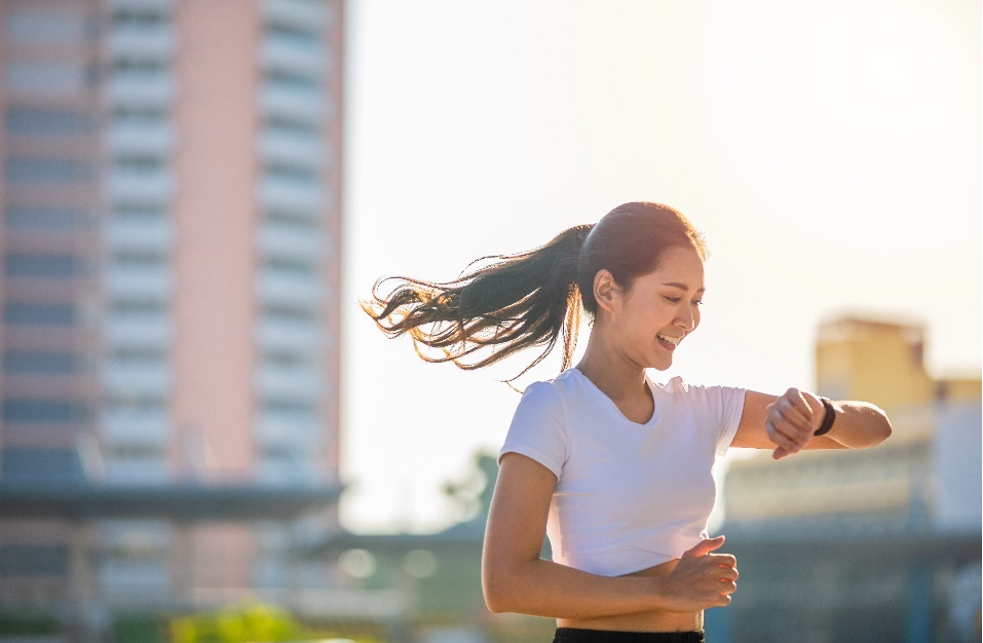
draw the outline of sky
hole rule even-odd
[[[735,385],[779,394],[790,386],[813,388],[815,330],[823,320],[850,313],[926,325],[928,368],[936,375],[980,372],[983,349],[983,229],[983,153],[980,3],[967,0],[678,1],[446,0],[355,0],[347,4],[344,280],[343,284],[342,475],[348,487],[341,504],[342,524],[356,532],[435,531],[466,516],[442,494],[443,483],[468,478],[477,452],[497,453],[520,395],[500,381],[519,372],[533,356],[525,353],[488,370],[468,371],[419,361],[408,339],[388,340],[357,306],[380,276],[409,275],[438,281],[453,279],[478,256],[518,252],[541,245],[567,226],[595,222],[620,203],[641,200],[664,202],[683,212],[706,237],[710,249],[702,321],[668,371],[650,373],[659,382],[677,374],[694,383]],[[558,374],[559,354],[516,382],[520,386]]]

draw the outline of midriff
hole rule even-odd
[[[703,630],[703,612],[671,612],[663,610],[653,610],[644,612],[589,618],[565,618],[557,619],[558,627],[638,632],[657,632],[698,631]],[[678,558],[665,563],[624,576],[646,576],[653,577],[665,575],[671,572],[678,563]]]

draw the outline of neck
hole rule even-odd
[[[640,392],[648,395],[645,382],[645,368],[629,359],[613,346],[608,345],[600,334],[592,333],[588,346],[583,357],[575,367],[582,373],[610,398],[616,400],[634,397]]]

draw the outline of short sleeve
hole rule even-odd
[[[504,444],[499,453],[499,462],[504,454],[511,452],[518,453],[531,458],[546,467],[559,479],[562,469],[567,457],[567,443],[565,425],[565,412],[562,397],[549,382],[535,382],[527,386],[517,407],[508,431]]]
[[[713,386],[706,389],[711,412],[719,428],[719,433],[717,441],[716,454],[723,457],[733,441],[742,418],[746,392],[744,388],[721,386]]]

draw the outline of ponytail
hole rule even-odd
[[[450,282],[431,282],[408,277],[391,277],[378,280],[373,287],[371,301],[360,301],[361,307],[390,338],[406,334],[412,338],[416,354],[427,362],[452,362],[462,369],[471,370],[491,365],[518,351],[531,347],[545,347],[536,358],[509,382],[519,377],[538,364],[551,352],[561,334],[563,339],[562,371],[570,366],[577,340],[582,304],[576,280],[580,250],[594,224],[569,228],[541,247],[514,255],[494,255],[476,260],[497,259],[492,265],[469,272]],[[399,285],[386,296],[380,296],[379,287],[388,280],[397,280]],[[487,346],[491,348],[491,354],[480,358],[466,359]],[[439,354],[427,352],[424,347],[439,349]]]
[[[453,282],[439,283],[404,277],[390,277],[374,283],[371,301],[360,301],[362,308],[390,338],[409,334],[419,357],[429,362],[453,362],[460,368],[469,370],[491,365],[526,347],[544,347],[541,353],[508,383],[526,373],[550,354],[561,334],[563,339],[562,371],[571,366],[582,311],[596,319],[599,308],[592,289],[598,270],[608,270],[619,285],[629,291],[635,279],[656,269],[668,248],[679,247],[694,249],[704,261],[708,253],[702,237],[681,213],[666,205],[652,202],[629,202],[616,207],[596,223],[566,229],[544,246],[519,254],[482,257],[498,260],[487,267],[467,272]],[[386,296],[380,296],[379,287],[388,280],[397,280],[399,285]],[[470,355],[487,347],[492,354],[479,358]],[[426,348],[439,349],[438,353],[426,352]]]

